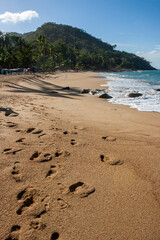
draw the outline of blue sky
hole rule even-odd
[[[6,32],[10,31],[21,32],[21,33],[26,32],[33,31],[44,23],[49,21],[58,23],[71,25],[85,30],[94,36],[100,38],[104,41],[113,44],[117,44],[117,49],[135,53],[146,58],[147,60],[151,61],[153,66],[160,68],[160,26],[159,28],[160,20],[160,0],[29,0],[25,1],[21,0],[0,0],[0,29]],[[21,17],[16,18],[16,22],[13,23],[14,17],[11,21],[5,22],[4,18],[5,18],[4,14],[6,11],[12,13],[21,13],[29,10],[34,12],[29,12]],[[31,20],[27,20],[28,15],[31,16]]]

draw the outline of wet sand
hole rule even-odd
[[[98,77],[97,73],[90,72],[68,73],[61,73],[40,75],[0,76],[0,204],[0,240],[52,240],[56,239],[63,240],[80,240],[84,239],[91,240],[160,240],[160,234],[160,146],[160,113],[140,112],[127,106],[110,104],[105,100],[89,94],[79,94],[82,88],[101,89],[100,85],[105,83],[105,79]]]

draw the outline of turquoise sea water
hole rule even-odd
[[[130,107],[135,108],[136,108],[141,111],[149,111],[160,112],[160,91],[157,91],[157,89],[160,89],[160,70],[156,70],[154,71],[141,71],[131,72],[109,73],[100,73],[100,75],[105,77],[109,81],[105,84],[102,86],[108,86],[109,88],[110,94],[113,98],[109,101],[116,104],[118,104],[129,105]],[[143,94],[141,97],[135,98],[130,98],[129,99],[128,94],[132,92],[139,92]]]

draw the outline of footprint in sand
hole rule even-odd
[[[40,162],[47,162],[52,160],[52,156],[48,153],[43,154],[43,153],[36,151],[35,151],[30,158],[30,160],[38,160]]]
[[[41,223],[42,217],[45,213],[46,214],[49,208],[49,207],[48,203],[44,202],[40,201],[42,202],[40,202],[33,207],[35,208],[30,209],[30,215],[33,216],[35,221],[33,222],[37,222]]]
[[[4,239],[7,240],[19,240],[20,238],[20,233],[21,227],[18,225],[13,225],[10,231],[10,235],[6,238]]]
[[[70,141],[71,145],[76,145],[77,143],[75,139],[71,139],[71,143]]]
[[[44,153],[46,154],[36,151],[31,155],[30,160],[36,160],[40,162],[47,162],[52,160],[52,158],[51,154],[47,153]],[[54,153],[54,157],[57,158],[61,157],[59,156],[67,157],[71,154],[70,153],[66,151],[55,150],[57,151]]]
[[[52,156],[48,153],[45,153],[47,154],[43,154],[40,158],[39,161],[42,162],[47,162],[52,160]]]
[[[28,187],[28,188],[25,189],[18,194],[17,197],[18,203],[19,201],[21,205],[20,206],[16,212],[19,215],[23,214],[24,212],[34,204],[36,199],[36,195],[37,191],[33,188]]]
[[[54,157],[57,158],[61,156],[66,157],[70,156],[70,153],[66,151],[61,150],[60,152],[60,150],[56,150],[55,154],[54,152]]]
[[[63,153],[63,149],[62,151],[58,150],[54,153],[54,155],[56,158],[60,157]]]
[[[34,128],[28,128],[26,131],[26,133],[30,133],[36,129]]]
[[[15,141],[17,142],[21,142],[22,143],[25,138],[19,138],[19,139]]]
[[[12,148],[8,148],[4,149],[2,153],[5,154],[13,154],[14,155],[18,152],[22,151],[24,149],[17,149],[13,150]]]
[[[80,182],[77,182],[69,186],[69,193],[76,194],[81,198],[83,198],[87,197],[91,194],[95,192],[95,188],[86,184],[82,183],[84,182],[78,181]]]
[[[17,128],[16,132],[22,132],[22,130],[18,129]]]
[[[41,134],[43,131],[44,130],[32,128],[28,128],[26,131],[26,133],[31,133],[37,135]]]
[[[36,130],[31,132],[33,133],[31,134],[40,134],[44,131],[42,130]]]
[[[6,126],[10,128],[14,128],[17,127],[17,124],[12,122],[7,122]]]
[[[62,194],[68,192],[66,190],[66,186],[61,183],[57,183],[58,186]]]
[[[73,131],[72,130],[71,134],[77,135],[78,133],[79,132]]]
[[[46,226],[46,225],[41,222],[41,220],[35,220],[35,219],[30,222],[30,227],[31,229],[40,230],[44,230]]]
[[[48,135],[44,133],[38,136],[38,138],[40,138],[46,135]]]
[[[55,128],[56,131],[63,130],[60,128]]]
[[[41,216],[45,214],[47,212],[46,207],[45,209],[40,211],[39,213],[35,214],[35,216],[33,217],[37,218],[41,218]]]
[[[61,198],[58,198],[57,201],[60,206],[61,209],[65,209],[69,207],[70,206],[66,201]]]
[[[49,203],[50,199],[49,195],[46,195],[45,197],[41,199],[42,200],[40,201],[45,203],[45,209],[48,210],[49,208]]]
[[[9,148],[5,148],[7,149],[4,149],[2,153],[6,153],[11,151],[13,149]]]
[[[107,164],[115,166],[113,165],[123,165],[124,164],[124,160],[121,160],[114,157],[110,157],[102,155],[100,155],[100,158],[101,162],[107,163]]]
[[[57,168],[55,165],[53,165],[49,168],[51,169],[47,172],[46,177],[46,178],[50,177],[51,178],[55,177],[57,174],[58,173]]]
[[[111,136],[103,136],[102,139],[109,141],[116,141],[116,138]]]
[[[55,240],[59,239],[59,235],[61,235],[57,232],[53,232],[55,233],[52,233],[50,240]]]
[[[17,182],[21,182],[22,180],[22,175],[20,173],[20,168],[18,160],[17,162],[15,162],[11,172],[12,175],[14,180]]]
[[[66,135],[70,133],[68,131],[64,131],[63,134]]]
[[[30,160],[33,160],[38,158],[39,157],[41,153],[37,151],[35,151],[30,158]]]
[[[95,187],[87,185],[80,181],[77,182],[69,186],[69,188],[66,188],[62,183],[58,183],[58,186],[62,194],[70,194],[68,193],[73,194],[79,196],[80,198],[84,198],[89,196],[91,194],[95,192]]]

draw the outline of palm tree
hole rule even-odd
[[[45,55],[46,55],[48,49],[47,46],[47,38],[43,35],[39,35],[38,39],[36,40],[39,42],[40,46],[40,52],[42,56]]]

